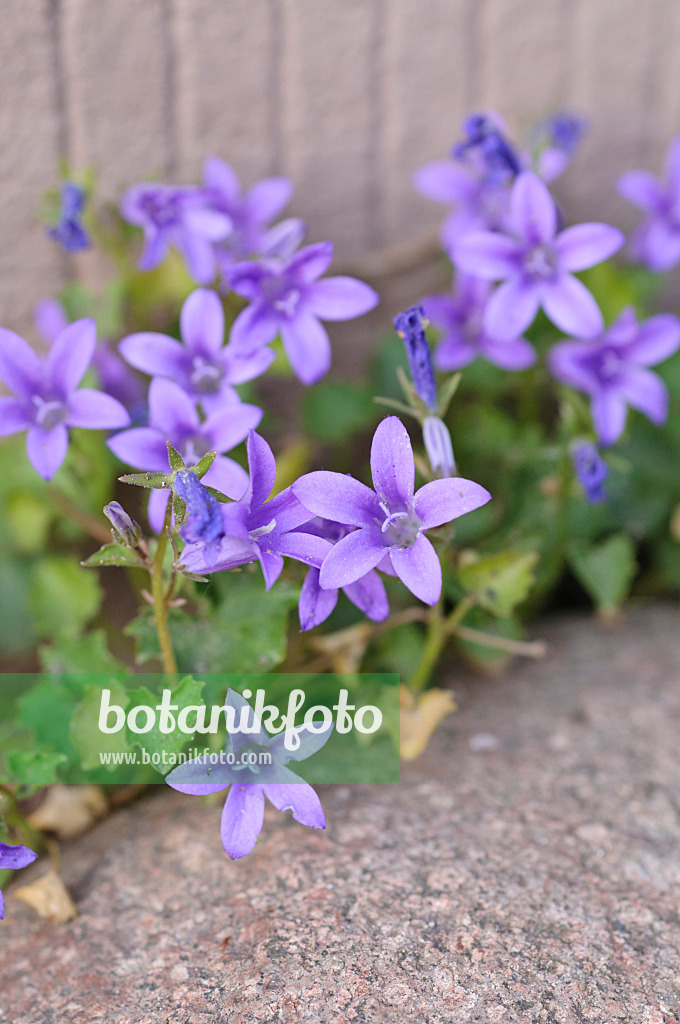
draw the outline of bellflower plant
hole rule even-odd
[[[23,845],[19,845],[13,846],[0,842],[0,870],[10,869],[11,870],[18,870],[27,866],[37,859],[38,854]],[[0,921],[4,918],[5,903],[3,894],[0,890]]]
[[[235,732],[227,736],[225,753],[237,755],[247,746],[251,751],[256,749],[271,755],[271,764],[255,766],[225,763],[214,767],[207,758],[196,758],[174,769],[166,776],[168,784],[180,792],[195,795],[205,795],[222,791],[230,787],[221,820],[221,836],[224,850],[231,859],[238,859],[252,852],[263,825],[265,797],[280,811],[291,810],[295,821],[312,828],[326,829],[326,819],[317,793],[287,766],[290,760],[298,761],[307,759],[323,746],[330,737],[332,726],[318,734],[299,729],[300,744],[296,750],[286,750],[282,735],[270,736],[255,717],[253,710],[242,695],[230,688],[224,706],[234,708],[241,717],[244,708],[252,713],[252,732]]]
[[[560,330],[586,337],[594,337],[603,327],[602,314],[592,294],[572,273],[594,266],[611,256],[623,245],[624,237],[617,229],[601,223],[585,223],[558,232],[557,210],[548,190],[536,175],[526,170],[515,180],[510,197],[509,233],[469,232],[457,243],[452,254],[455,265],[466,272],[491,281],[503,280],[488,301],[484,316],[484,329],[499,339],[515,339],[532,323],[540,306]]]
[[[550,353],[549,362],[551,372],[559,380],[591,396],[592,418],[600,445],[608,446],[617,441],[624,431],[628,405],[640,411],[658,426],[664,423],[668,414],[669,395],[665,383],[647,368],[668,358],[680,348],[680,322],[676,316],[661,314],[639,324],[633,308],[626,308],[608,330],[598,338],[589,341],[569,340],[556,345]]]
[[[619,178],[618,189],[621,196],[642,210],[647,216],[633,235],[631,246],[634,257],[653,271],[661,273],[673,269],[680,261],[680,135],[672,143],[666,155],[664,179],[660,180],[647,171],[641,170],[630,171]]]
[[[55,226],[48,229],[48,235],[56,241],[68,252],[74,253],[89,248],[91,244],[89,236],[81,221],[86,199],[85,191],[74,182],[65,182],[61,190],[61,206],[59,223]]]
[[[26,446],[28,457],[36,471],[46,480],[51,479],[60,467],[66,455],[68,444],[68,430],[75,427],[95,430],[121,428],[129,423],[129,414],[116,399],[102,392],[78,386],[92,359],[96,343],[96,325],[92,320],[82,319],[64,328],[55,339],[48,354],[42,360],[22,337],[11,331],[0,327],[0,380],[14,392],[14,396],[0,396],[0,437],[27,430]]]
[[[425,532],[452,520],[485,504],[492,497],[486,489],[471,481],[460,478],[438,479],[426,484],[414,493],[415,468],[412,446],[406,429],[397,417],[387,417],[376,429],[371,450],[371,468],[375,491],[351,477],[327,471],[314,472],[304,476],[293,485],[293,491],[303,505],[316,515],[358,528],[339,541],[326,556],[321,567],[319,581],[321,588],[336,589],[354,583],[383,562],[387,563],[410,591],[427,604],[436,605],[441,593],[442,577],[439,559]]]
[[[176,381],[193,401],[200,404],[206,413],[217,412],[226,404],[232,404],[239,400],[233,386],[251,380],[265,371],[273,360],[274,352],[267,348],[244,354],[235,352],[233,345],[224,345],[225,324],[223,307],[216,293],[208,289],[197,289],[185,300],[180,319],[182,342],[161,333],[146,332],[129,335],[120,343],[119,350],[129,364],[151,376],[165,377]]]
[[[126,191],[121,200],[120,209],[124,220],[143,229],[145,238],[143,251],[139,264],[140,270],[149,271],[158,266],[165,257],[168,247],[173,245],[184,257],[188,271],[198,284],[208,284],[215,278],[217,268],[213,243],[223,241],[233,230],[233,222],[226,215],[212,208],[207,198],[199,188],[190,186],[176,186],[146,183],[133,186]]]
[[[330,340],[320,320],[346,320],[362,315],[375,307],[379,300],[375,291],[363,282],[344,276],[319,279],[329,267],[333,257],[333,246],[330,241],[305,247],[287,260],[261,260],[234,264],[229,275],[230,284],[235,292],[249,300],[249,305],[236,317],[229,342],[237,353],[250,355],[271,343],[279,333],[287,356],[295,375],[305,384],[310,385],[324,376],[330,367],[331,355]]]
[[[492,289],[491,282],[462,272],[454,276],[454,294],[438,294],[424,297],[422,303],[425,315],[442,334],[435,350],[434,359],[436,369],[444,371],[455,371],[463,368],[479,357],[503,369],[511,371],[523,370],[535,363],[536,353],[531,344],[523,337],[500,339],[491,336],[485,326],[485,311]]]

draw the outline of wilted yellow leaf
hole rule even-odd
[[[425,749],[432,735],[439,724],[446,716],[456,710],[456,705],[451,691],[434,688],[420,694],[415,694],[402,685],[400,691],[400,743],[401,757],[405,760],[412,760],[418,757]]]
[[[30,906],[42,917],[60,923],[64,923],[76,917],[78,912],[60,876],[52,869],[44,876],[35,882],[14,890],[14,895]]]
[[[59,784],[50,787],[44,800],[28,819],[29,824],[36,829],[54,834],[61,839],[73,838],[87,831],[99,819],[105,816],[108,811],[107,801],[101,788],[95,785],[66,786]]]

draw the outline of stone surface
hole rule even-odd
[[[205,807],[197,798],[167,793],[126,809],[62,852],[64,875],[80,911],[78,919],[60,927],[39,921],[8,892],[6,921],[0,929],[2,969],[1,1024],[245,1024],[251,1022],[486,1024],[504,1022],[671,1024],[680,1020],[680,636],[677,607],[630,610],[615,629],[579,617],[538,628],[550,645],[550,655],[541,663],[518,663],[497,680],[453,676],[461,711],[446,722],[421,760],[404,768],[400,787],[327,787],[322,795],[330,827],[324,834],[305,829],[270,808],[255,853],[232,864],[220,850],[218,805]],[[27,882],[44,870],[38,863],[22,874]]]

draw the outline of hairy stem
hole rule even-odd
[[[163,572],[164,558],[168,543],[168,529],[170,525],[172,510],[172,500],[169,499],[164,524],[158,539],[158,544],[151,568],[151,593],[153,600],[155,623],[164,671],[170,675],[177,675],[177,666],[170,636],[168,620],[168,596],[164,583]]]

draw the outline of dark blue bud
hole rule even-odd
[[[609,472],[609,468],[600,455],[596,446],[589,442],[581,442],[574,447],[572,454],[573,465],[578,479],[584,490],[587,500],[591,503],[600,503],[608,498],[603,486]]]
[[[409,308],[406,312],[398,314],[393,321],[395,329],[405,346],[414,387],[417,394],[430,410],[436,407],[436,389],[430,347],[425,335],[424,326],[426,322],[422,306],[418,305]]]
[[[60,219],[58,224],[48,230],[48,235],[59,243],[66,251],[75,252],[88,248],[90,244],[90,239],[81,222],[81,218],[85,202],[85,192],[81,187],[72,182],[68,182],[63,185],[61,192],[61,200]]]
[[[196,474],[189,470],[181,470],[176,473],[173,486],[176,494],[185,502],[187,510],[187,519],[180,531],[182,538],[189,543],[204,543],[206,547],[206,554],[211,553],[216,557],[221,539],[224,535],[220,504],[200,481]]]

